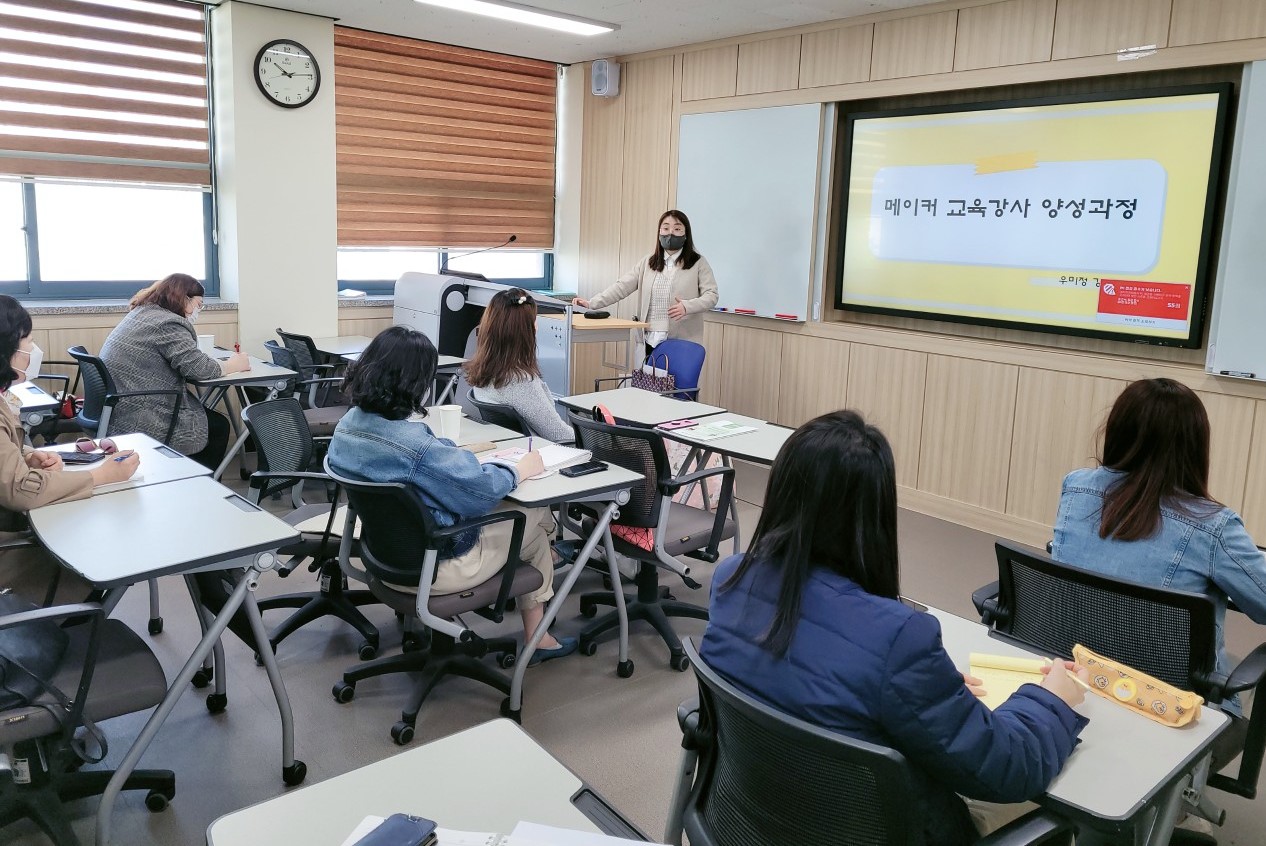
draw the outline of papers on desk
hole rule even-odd
[[[1007,656],[994,655],[972,652],[969,657],[970,666],[969,674],[981,680],[986,696],[982,697],[982,702],[991,709],[995,709],[1004,702],[1020,687],[1025,683],[1041,684],[1043,677],[1042,669],[1048,662],[1042,659],[1035,659]]]
[[[591,460],[592,455],[591,451],[555,444],[543,444],[538,451],[545,466],[545,475],[564,467]],[[514,465],[529,451],[524,447],[512,447],[481,454],[478,460],[485,462],[494,460]]]
[[[756,427],[743,425],[733,421],[725,420],[703,422],[689,431],[689,437],[694,440],[708,441],[756,431]]]
[[[641,842],[601,834],[564,829],[521,821],[510,835],[501,835],[496,833],[461,831],[436,827],[437,846],[641,846]],[[343,843],[342,846],[352,846],[361,838],[373,831],[385,818],[377,816],[367,816]]]
[[[120,482],[111,483],[95,486],[92,491],[92,495],[127,489],[135,486],[144,480],[144,473],[138,472],[128,479]],[[84,465],[79,465],[76,469]]]

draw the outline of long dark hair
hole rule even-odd
[[[650,269],[657,272],[662,272],[665,267],[665,251],[658,239],[658,232],[665,219],[672,217],[681,222],[684,228],[686,240],[678,259],[679,265],[683,268],[688,269],[694,266],[701,257],[694,247],[691,225],[686,215],[680,211],[672,208],[661,215],[656,225],[656,239],[655,250],[648,262]]]
[[[1099,537],[1130,541],[1152,536],[1161,524],[1162,501],[1187,510],[1200,502],[1217,505],[1207,491],[1210,460],[1210,429],[1207,412],[1193,390],[1171,379],[1159,378],[1136,381],[1126,387],[1113,405],[1104,428],[1102,465],[1126,475],[1107,489],[1099,530]]]
[[[842,574],[871,594],[895,599],[899,593],[896,478],[892,451],[884,435],[854,411],[842,410],[821,416],[797,428],[780,450],[771,469],[762,512],[748,550],[734,574],[719,589],[731,589],[757,564],[778,570],[781,577],[776,611],[761,644],[779,657],[787,651],[799,619],[802,595],[813,569],[821,566]]]
[[[477,350],[465,369],[467,381],[474,387],[489,387],[500,388],[517,379],[528,379],[542,375],[537,361],[536,328],[537,307],[534,299],[522,288],[512,288],[496,294],[492,297],[480,321]]]
[[[26,309],[13,297],[6,295],[0,295],[0,391],[7,391],[20,375],[11,366],[11,359],[18,350],[22,340],[32,333],[33,325],[32,320]]]
[[[420,411],[424,413],[423,404],[434,381],[439,354],[429,339],[421,332],[400,325],[389,328],[378,334],[365,349],[359,359],[350,366],[344,381],[344,390],[352,404],[367,412],[378,414],[389,420],[400,420]]]
[[[130,301],[129,308],[133,309],[146,305],[157,305],[181,317],[185,316],[188,300],[194,297],[205,297],[205,290],[202,284],[190,275],[182,273],[173,273],[138,292]]]

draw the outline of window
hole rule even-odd
[[[212,216],[205,14],[200,6],[167,0],[6,0],[0,3],[0,59],[4,64],[0,102],[0,290],[37,297],[125,296],[169,272],[180,271],[203,277],[211,293],[217,291],[211,240]]]

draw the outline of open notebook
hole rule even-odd
[[[460,831],[436,827],[437,846],[637,846],[640,842],[596,833],[583,832],[521,821],[510,835],[503,835],[494,833]],[[368,815],[344,842],[342,846],[353,846],[358,840],[371,832],[385,818]]]
[[[1044,677],[1041,669],[1049,662],[1042,659],[1035,659],[979,653],[971,653],[969,657],[970,665],[969,674],[981,680],[986,696],[982,697],[982,702],[991,709],[995,709],[1009,698],[1018,688],[1027,683],[1040,684]]]
[[[588,461],[593,457],[590,451],[567,446],[552,444],[545,444],[538,449],[545,467],[545,472],[549,473],[564,467]],[[479,454],[478,458],[482,463],[495,459],[499,461],[517,465],[518,461],[529,451],[525,448],[519,447],[511,447]]]

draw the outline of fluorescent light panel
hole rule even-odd
[[[493,2],[486,0],[416,0],[416,2],[448,9],[482,15],[512,22],[542,27],[580,35],[595,35],[613,31],[619,28],[615,25],[537,9],[513,3]]]

